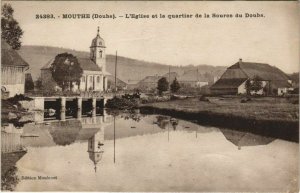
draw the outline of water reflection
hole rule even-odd
[[[275,140],[275,138],[267,137],[254,134],[248,132],[244,132],[227,129],[221,129],[221,131],[227,140],[229,141],[238,147],[238,150],[242,150],[240,149],[244,146],[249,146],[266,145],[270,143]]]
[[[83,116],[65,121],[53,120],[44,120],[27,124],[21,128],[17,128],[12,124],[3,124],[1,133],[2,137],[1,144],[2,159],[1,163],[2,185],[3,190],[29,191],[33,187],[37,187],[36,191],[46,190],[51,191],[67,190],[96,191],[179,191],[188,190],[193,191],[210,190],[212,189],[200,189],[209,185],[202,184],[217,182],[213,185],[223,184],[221,179],[213,174],[226,171],[229,176],[235,176],[235,182],[242,184],[246,182],[238,182],[241,174],[248,171],[236,172],[244,169],[244,165],[251,167],[247,161],[253,157],[253,153],[260,154],[269,163],[284,163],[284,161],[274,162],[273,149],[270,147],[276,147],[275,139],[227,129],[220,129],[213,127],[206,127],[190,122],[173,118],[168,116],[154,115],[142,115],[137,112],[122,112],[108,113],[102,110],[102,116],[92,112],[92,116]],[[57,175],[60,181],[48,186],[51,182],[19,181],[22,175],[36,175],[36,173]],[[289,142],[279,142],[280,148],[289,152],[295,152],[295,146]],[[289,154],[283,153],[275,155],[276,158],[293,160]],[[251,170],[258,172],[263,165],[255,167]],[[113,185],[114,181],[120,185],[120,189]],[[186,170],[187,175],[178,175]],[[237,154],[236,147],[242,151]],[[255,149],[259,145],[264,149]],[[159,189],[153,188],[153,182]],[[68,177],[62,177],[68,172]],[[249,147],[241,149],[244,145]],[[199,187],[195,181],[200,182]],[[252,148],[252,152],[246,151]],[[41,185],[36,183],[48,183]],[[228,168],[223,168],[229,164]],[[227,173],[222,174],[226,177]],[[192,178],[188,177],[191,173]],[[173,179],[174,176],[180,176]],[[136,189],[132,187],[141,187]]]
[[[92,161],[94,163],[94,167],[95,173],[97,170],[97,166],[98,162],[102,159],[102,155],[104,152],[103,144],[104,142],[104,129],[99,131],[90,138],[88,140],[88,151],[89,157]]]
[[[22,131],[23,133],[22,129],[18,129],[12,124],[4,124],[2,125],[1,136],[1,186],[2,190],[8,190],[13,191],[16,186],[20,180],[18,176],[16,174],[18,169],[16,166],[17,162],[27,153],[27,149],[23,146],[21,139]]]

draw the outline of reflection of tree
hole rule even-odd
[[[77,138],[82,127],[80,121],[74,120],[70,121],[53,123],[50,125],[49,126],[48,130],[52,137],[54,142],[58,145],[63,145],[61,146],[69,145],[73,143],[74,143]]]
[[[10,191],[14,191],[14,190],[16,186],[19,182],[20,180],[16,174],[17,172],[17,167],[14,166],[12,167],[3,174],[2,172],[1,177],[1,190]]]
[[[157,125],[162,129],[166,129],[167,124],[168,126],[169,121],[169,117],[165,116],[159,116],[155,117],[157,118]]]
[[[176,128],[178,124],[178,120],[171,120],[171,125],[172,123],[173,130],[176,130]]]
[[[147,115],[140,114],[138,110],[134,109],[126,110],[113,110],[111,109],[106,111],[108,115],[119,116],[122,118],[124,118],[126,120],[130,120],[130,119],[134,121],[139,122],[142,118],[143,117]]]

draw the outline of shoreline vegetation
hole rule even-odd
[[[190,98],[182,100],[178,100],[145,104],[140,105],[141,113],[148,114],[159,114],[168,115],[173,117],[191,121],[204,125],[208,125],[221,127],[248,132],[265,136],[278,138],[295,142],[299,142],[299,109],[298,104],[294,104],[286,98],[266,97],[253,98],[246,102],[241,102],[241,97],[207,97],[206,100],[201,101],[196,98]]]
[[[165,100],[150,101],[144,103],[145,99],[132,95],[121,98],[113,98],[107,102],[106,108],[111,109],[127,110],[134,109],[140,109],[141,114],[159,114],[166,115],[194,122],[203,125],[207,125],[253,133],[269,137],[273,137],[295,142],[299,142],[299,108],[295,98],[269,97],[257,97],[245,98],[238,96],[214,97],[184,98],[173,100],[167,100],[163,97],[161,98]],[[19,96],[7,100],[2,100],[2,122],[12,122],[16,124],[21,117],[29,113],[19,104],[18,100],[29,100],[31,99]],[[11,114],[15,116],[10,117]]]

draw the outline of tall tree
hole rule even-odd
[[[179,81],[178,83],[176,76],[175,78],[170,86],[171,87],[171,91],[174,93],[176,93],[180,88],[180,86]]]
[[[251,90],[255,91],[256,92],[257,92],[263,88],[262,83],[259,77],[257,76],[255,76],[252,81]]]
[[[160,79],[159,79],[157,84],[157,88],[160,96],[161,95],[162,95],[163,92],[168,90],[169,86],[169,84],[166,78],[164,77]]]
[[[247,79],[245,84],[246,94],[249,96],[251,93],[251,83],[250,79]]]
[[[18,22],[14,19],[13,15],[14,11],[10,4],[5,3],[2,7],[1,27],[1,38],[5,39],[8,44],[14,49],[19,49],[21,46],[21,42],[20,40],[23,34],[23,32]]]
[[[67,53],[61,53],[56,56],[54,61],[51,65],[50,70],[51,70],[53,79],[55,80],[57,84],[61,87],[63,91],[67,88],[69,87],[70,91],[71,89],[74,81],[77,85],[79,85],[81,76],[82,76],[83,71],[79,63],[77,58],[71,54]]]

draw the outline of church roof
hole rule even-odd
[[[29,64],[18,54],[16,50],[12,49],[4,39],[1,39],[1,62],[2,66],[14,66],[25,67],[29,67]]]
[[[101,71],[100,67],[89,58],[77,58],[80,65],[83,70],[90,71]],[[43,70],[48,69],[50,68],[52,63],[54,62],[54,58],[50,60],[40,69]]]
[[[103,69],[99,69],[101,68],[89,58],[78,58],[78,62],[79,62],[81,67],[83,70],[92,71],[100,71]]]

